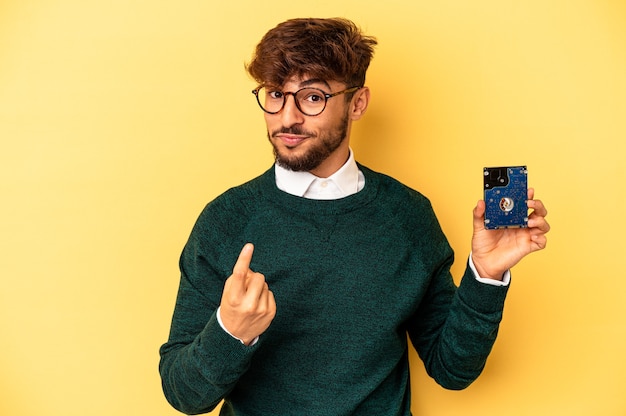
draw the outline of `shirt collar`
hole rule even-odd
[[[305,197],[308,190],[313,182],[319,178],[309,172],[294,172],[276,164],[275,169],[276,183],[278,188],[290,194],[301,197]],[[350,149],[349,157],[346,163],[336,172],[325,180],[332,181],[342,192],[346,197],[359,191],[359,171],[353,155],[352,149]]]

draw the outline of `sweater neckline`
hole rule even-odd
[[[312,215],[334,215],[346,213],[359,209],[371,202],[377,196],[379,185],[379,178],[370,170],[357,162],[358,169],[362,171],[365,178],[365,185],[362,190],[352,195],[343,198],[331,200],[321,200],[309,199],[292,195],[279,189],[276,184],[275,177],[275,167],[273,166],[260,176],[260,191],[263,196],[268,199],[270,203],[276,204],[289,211]]]

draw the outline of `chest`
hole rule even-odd
[[[414,314],[426,291],[432,271],[428,270],[427,253],[406,236],[406,230],[400,224],[373,216],[355,220],[349,217],[319,218],[291,218],[287,221],[275,218],[255,222],[246,229],[244,238],[256,245],[251,267],[255,271],[263,274],[277,301],[277,316],[272,326],[278,331],[289,331],[292,335],[341,331],[347,336],[356,337],[376,331],[399,332],[405,321]]]

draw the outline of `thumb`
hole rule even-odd
[[[484,229],[485,202],[483,200],[479,200],[476,206],[473,211],[473,225],[474,231],[478,231]]]

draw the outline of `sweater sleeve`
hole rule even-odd
[[[180,261],[181,278],[168,340],[160,349],[160,358],[159,370],[165,396],[172,406],[178,410],[187,414],[205,413],[215,408],[226,395],[232,390],[239,379],[248,369],[257,346],[246,346],[228,334],[219,324],[217,314],[224,283],[229,274],[228,264],[234,264],[237,253],[223,254],[228,251],[212,235],[229,235],[223,228],[227,223],[214,213],[219,211],[209,206],[203,212],[197,222],[183,251]]]
[[[159,368],[161,374],[163,390],[167,399],[172,406],[183,413],[190,414],[206,413],[214,409],[220,402],[232,389],[241,375],[246,371],[255,348],[245,346],[222,330],[217,321],[214,312],[209,321],[199,335],[190,343],[178,342],[171,340],[161,348],[161,360]]]
[[[448,269],[453,259],[448,258],[431,281],[427,297],[428,301],[422,303],[419,314],[409,329],[410,338],[424,364],[429,375],[445,388],[458,390],[466,388],[480,375],[497,336],[508,286],[499,286],[486,285],[477,281],[468,264],[458,290],[454,285]]]

